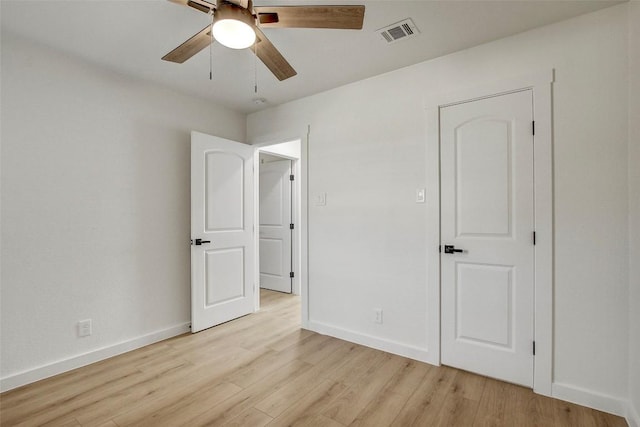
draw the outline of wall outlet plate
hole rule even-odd
[[[381,324],[383,323],[383,310],[380,308],[375,308],[374,311],[374,323]]]
[[[90,336],[92,333],[92,323],[91,319],[88,319],[84,320],[80,320],[78,323],[78,335],[79,337],[83,337]]]

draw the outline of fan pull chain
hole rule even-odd
[[[257,37],[254,46],[254,93],[257,94],[258,92],[257,70],[258,47],[258,42]]]
[[[212,32],[214,21],[214,16],[213,11],[212,9],[209,13],[211,17],[210,36],[210,44],[209,48],[210,60],[210,77],[210,81],[212,81],[212,73],[213,61],[212,50],[214,41],[213,36],[213,30]]]

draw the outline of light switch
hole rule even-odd
[[[319,193],[314,196],[314,202],[315,206],[325,206],[326,204],[326,193]]]
[[[416,203],[425,203],[425,189],[423,188],[421,189],[417,189],[416,192]]]

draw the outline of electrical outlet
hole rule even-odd
[[[374,317],[374,323],[381,324],[383,323],[383,310],[379,308],[375,308],[377,309],[374,309],[375,316]]]
[[[85,319],[87,320],[82,320],[78,322],[78,335],[79,337],[83,337],[90,336],[92,333],[92,320],[90,319]]]

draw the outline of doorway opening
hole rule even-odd
[[[293,294],[293,280],[295,276],[293,253],[293,234],[295,227],[295,219],[293,213],[293,190],[294,186],[293,161],[279,156],[260,152],[259,157],[259,237],[258,241],[259,259],[259,288],[286,293]]]
[[[300,204],[301,200],[300,167],[301,140],[295,140],[277,144],[263,146],[258,149],[258,169],[257,173],[258,203],[258,275],[260,294],[264,295],[272,291],[295,295],[300,295],[301,252],[300,247]]]

